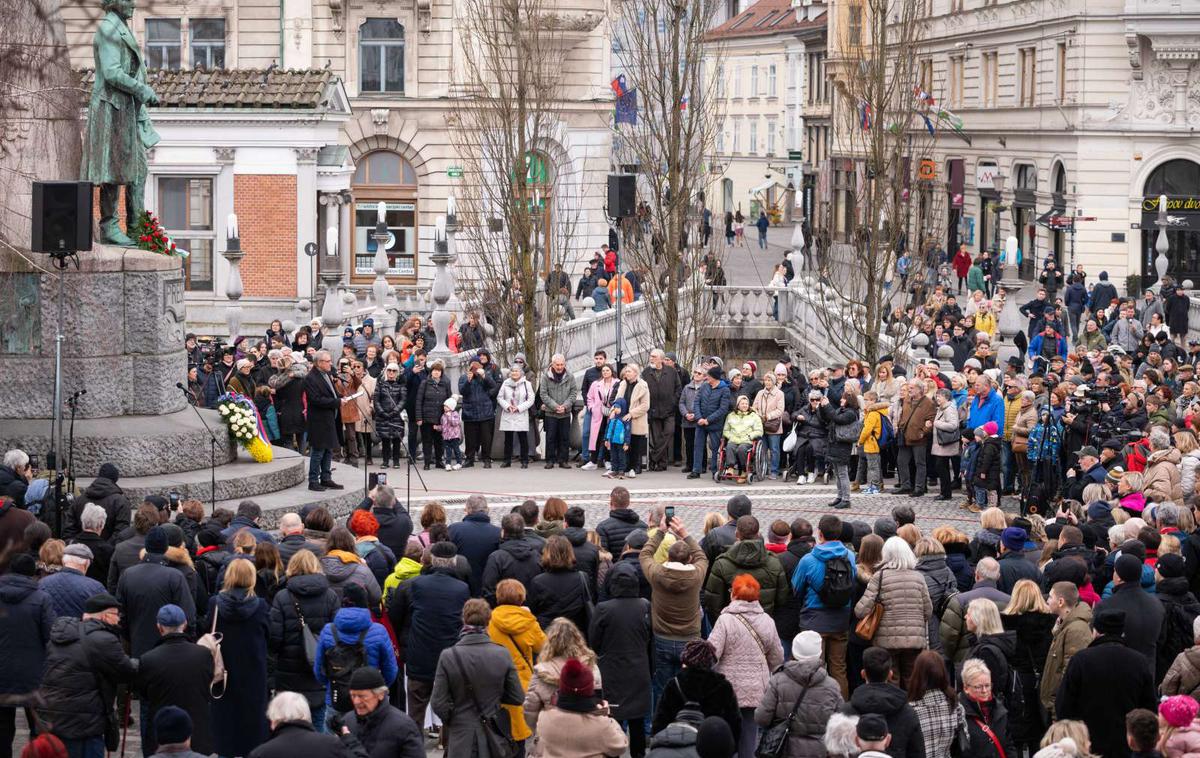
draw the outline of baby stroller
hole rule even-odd
[[[768,476],[770,465],[770,454],[766,446],[764,438],[760,437],[754,441],[747,455],[745,471],[735,465],[731,455],[727,453],[728,440],[723,440],[718,452],[717,467],[713,474],[713,482],[732,481],[739,483],[751,483],[757,480],[765,480]]]

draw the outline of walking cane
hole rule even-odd
[[[122,734],[120,752],[120,758],[124,758],[125,754],[128,727],[130,718],[132,693],[127,691],[125,699],[122,720]]]

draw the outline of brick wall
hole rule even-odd
[[[235,205],[242,248],[246,255],[242,260],[241,267],[245,296],[282,297],[295,297],[297,287],[296,238],[296,177],[292,175],[258,175],[238,174],[234,177]]]

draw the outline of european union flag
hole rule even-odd
[[[636,125],[637,121],[637,98],[636,89],[632,89],[618,96],[615,101],[615,123],[619,124],[624,123],[632,125]]]

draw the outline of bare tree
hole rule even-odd
[[[545,287],[546,277],[573,254],[580,220],[583,190],[582,169],[560,151],[570,140],[563,120],[567,69],[563,64],[566,35],[598,24],[599,18],[563,16],[548,0],[464,0],[459,31],[461,92],[452,121],[454,145],[464,162],[464,180],[458,209],[463,228],[461,236],[474,266],[462,283],[468,305],[483,310],[495,328],[496,344],[504,360],[521,351],[534,371],[546,365],[557,344],[556,324],[565,316],[555,289]]]
[[[928,8],[924,0],[849,0],[830,14],[830,69],[836,90],[833,118],[837,143],[827,179],[832,181],[834,198],[823,218],[816,243],[827,307],[819,310],[830,338],[844,353],[875,361],[881,352],[880,336],[891,312],[906,309],[912,302],[945,226],[945,192],[921,171],[921,160],[933,157],[933,147],[948,115],[935,106],[932,62],[923,57]],[[911,259],[909,287],[905,288],[896,272],[897,258],[906,251]],[[896,341],[907,341],[911,327],[901,325],[891,328]]]
[[[722,55],[719,48],[705,44],[705,36],[719,4],[718,0],[622,0],[614,7],[613,34],[619,45],[618,63],[625,71],[625,82],[637,104],[633,123],[629,123],[629,108],[618,108],[614,137],[618,164],[637,167],[639,196],[647,205],[636,218],[624,221],[621,244],[622,268],[641,272],[643,291],[654,296],[646,298],[652,336],[659,346],[679,352],[687,362],[698,355],[703,334],[703,315],[712,311],[701,307],[706,295],[700,286],[680,290],[701,267],[709,252],[703,237],[703,192],[710,179],[710,166],[722,115],[716,74]]]

